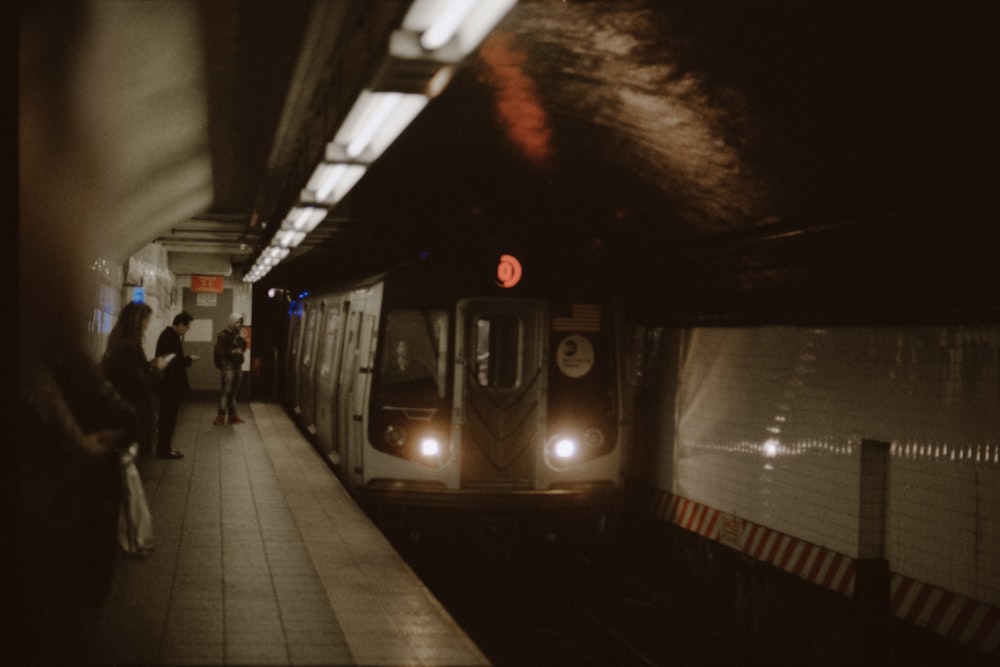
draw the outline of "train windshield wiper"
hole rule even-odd
[[[430,421],[436,414],[439,408],[423,408],[386,405],[381,408],[388,411],[398,411],[403,412],[407,419]]]

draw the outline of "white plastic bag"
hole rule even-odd
[[[121,467],[123,494],[119,520],[118,536],[120,545],[127,554],[140,557],[147,557],[155,548],[151,513],[148,506],[139,472],[134,461],[138,452],[138,443],[133,443],[121,457]]]

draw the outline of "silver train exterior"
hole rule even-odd
[[[528,280],[509,288],[521,271],[503,263],[515,260],[507,255],[498,263],[499,273],[444,266],[425,259],[367,279],[300,295],[289,307],[284,386],[285,404],[345,485],[363,506],[446,507],[485,511],[589,513],[603,523],[622,501],[623,431],[619,316],[613,299],[595,292],[532,288]],[[405,372],[398,369],[401,357],[407,360]],[[542,292],[562,296],[542,298]]]

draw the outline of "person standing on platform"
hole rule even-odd
[[[145,303],[129,302],[122,310],[115,325],[110,332],[102,365],[109,380],[122,397],[132,405],[139,422],[138,444],[140,453],[147,457],[153,455],[154,397],[159,381],[159,372],[165,364],[162,358],[147,360],[143,347],[143,339],[152,314],[152,308]]]
[[[245,423],[238,415],[236,407],[236,398],[240,385],[247,342],[243,335],[243,314],[234,311],[229,318],[229,326],[217,335],[214,351],[215,363],[221,374],[221,390],[218,410],[214,425],[225,425],[228,412],[228,423],[232,424]]]
[[[159,389],[160,403],[158,422],[157,457],[164,459],[176,459],[183,458],[183,453],[172,448],[172,441],[182,396],[190,390],[187,374],[187,367],[200,358],[196,355],[185,355],[183,348],[183,337],[189,329],[193,316],[185,310],[173,318],[172,325],[165,328],[158,338],[155,355],[159,358],[168,358]]]

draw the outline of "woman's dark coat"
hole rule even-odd
[[[139,435],[138,439],[140,451],[146,453],[152,453],[154,421],[154,396],[160,380],[146,358],[142,346],[138,343],[120,343],[107,351],[103,361],[104,370],[108,379],[119,393],[134,408],[139,424]]]

